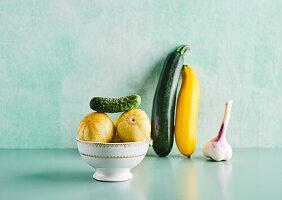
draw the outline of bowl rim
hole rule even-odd
[[[95,144],[108,145],[115,145],[130,144],[135,144],[144,143],[150,141],[151,137],[148,137],[146,140],[134,142],[124,142],[112,143],[100,142],[96,142],[86,141],[78,139],[78,137],[76,137],[76,141],[83,143],[91,144]]]

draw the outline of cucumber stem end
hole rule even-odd
[[[186,45],[182,45],[175,51],[179,52],[183,57],[184,55],[186,52],[186,51],[191,50],[189,49],[191,48]]]

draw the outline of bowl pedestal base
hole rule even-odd
[[[100,181],[125,181],[131,179],[132,179],[133,176],[131,172],[130,173],[130,168],[96,168],[96,170],[94,174],[93,173],[93,178]]]

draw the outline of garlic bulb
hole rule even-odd
[[[232,105],[232,100],[230,100],[226,103],[226,107],[224,116],[218,136],[206,143],[203,148],[203,152],[204,156],[211,158],[213,160],[218,161],[227,160],[231,159],[232,155],[232,149],[231,147],[226,140],[225,134],[227,129],[230,116],[231,109]]]

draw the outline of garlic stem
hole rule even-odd
[[[216,141],[219,141],[225,134],[225,132],[227,129],[230,117],[230,116],[232,105],[233,100],[229,100],[226,104],[225,112],[221,126],[217,137]]]

